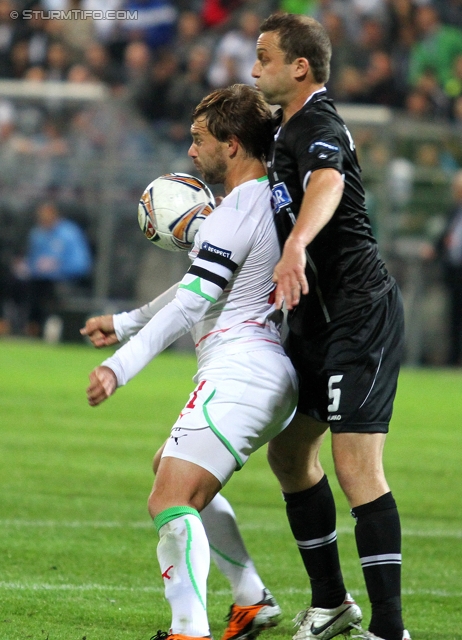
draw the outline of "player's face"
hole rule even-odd
[[[191,133],[193,141],[189,149],[188,154],[193,160],[195,166],[200,172],[207,183],[212,184],[224,183],[227,171],[227,167],[225,151],[228,145],[220,142],[211,134],[206,125],[206,119],[203,117],[194,121],[191,127]]]
[[[285,55],[279,45],[279,35],[273,31],[261,33],[258,39],[257,44],[257,60],[254,65],[252,71],[252,75],[256,80],[255,85],[262,93],[265,99],[269,104],[285,106],[288,102],[294,87],[294,79],[292,73],[292,64],[285,63]]]

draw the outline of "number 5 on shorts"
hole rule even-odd
[[[344,375],[334,375],[329,377],[328,384],[328,397],[332,402],[328,405],[327,410],[333,413],[337,412],[340,404],[341,394],[341,390],[338,388],[334,388],[333,386],[341,381]]]

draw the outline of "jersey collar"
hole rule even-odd
[[[306,100],[303,106],[304,106],[310,102],[316,95],[325,94],[327,91],[326,87],[324,87],[312,93]]]

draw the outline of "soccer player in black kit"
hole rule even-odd
[[[291,425],[269,444],[269,461],[283,489],[289,522],[311,582],[312,604],[304,613],[294,640],[328,639],[352,629],[352,637],[363,639],[410,640],[401,615],[401,537],[398,511],[383,471],[382,454],[392,410],[403,347],[404,322],[400,292],[380,257],[367,214],[361,176],[353,139],[327,94],[325,85],[329,77],[331,46],[324,28],[311,17],[289,14],[273,14],[262,23],[253,73],[256,86],[270,104],[282,107],[276,115],[275,139],[268,163],[276,223],[284,253],[274,272],[277,307],[284,301],[289,312],[288,351],[301,379],[298,411]],[[344,587],[337,549],[335,502],[317,454],[328,427],[332,433],[332,449],[337,477],[356,521],[355,538],[373,614],[367,630],[361,628],[361,611]]]

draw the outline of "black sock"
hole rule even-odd
[[[284,493],[287,514],[291,529],[297,544],[310,580],[312,592],[312,598],[311,607],[333,608],[339,606],[343,602],[346,592],[340,567],[337,544],[336,525],[336,513],[334,500],[326,475],[316,485],[304,491],[293,493]]]
[[[355,534],[357,547],[360,558],[372,610],[372,615],[369,630],[377,636],[386,640],[401,640],[404,627],[401,612],[401,537],[400,522],[396,504],[390,492],[369,503],[353,508],[350,512],[356,520]]]

